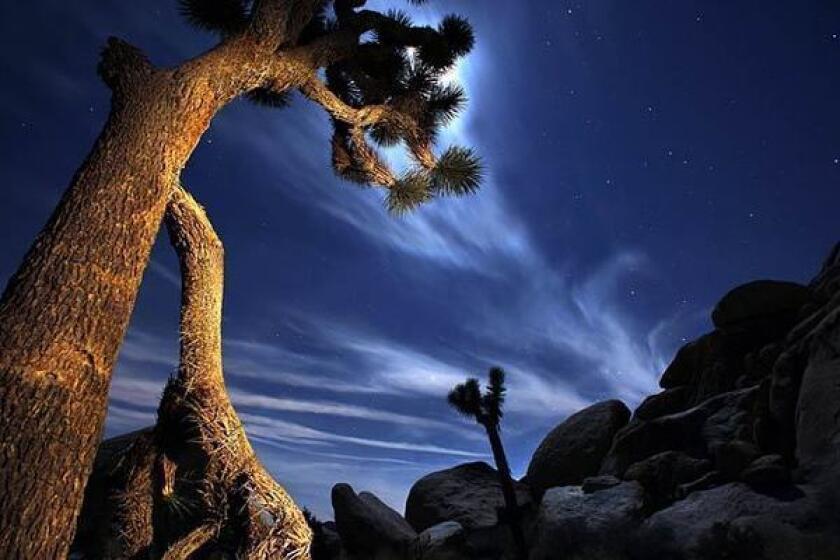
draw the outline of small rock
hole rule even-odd
[[[465,558],[465,533],[463,528],[458,522],[451,521],[438,524],[427,529],[419,534],[412,545],[412,560],[461,560]]]
[[[621,484],[621,480],[613,476],[607,475],[601,475],[603,476],[587,477],[582,484],[582,491],[587,494],[614,487]]]
[[[716,445],[713,450],[715,465],[724,477],[733,480],[739,478],[743,470],[747,468],[760,454],[759,450],[754,444],[743,441],[736,440]]]
[[[770,455],[765,455],[754,460],[741,474],[741,479],[751,486],[758,487],[766,487],[787,484],[790,480],[790,473],[782,456],[775,454]]]
[[[675,497],[678,499],[682,499],[695,492],[709,489],[719,485],[723,482],[723,477],[719,471],[711,471],[696,480],[685,484],[679,485],[675,493]]]
[[[689,407],[690,400],[693,392],[690,387],[686,386],[674,387],[676,388],[667,389],[657,394],[651,395],[644,400],[634,412],[634,418],[643,420],[647,420],[674,413],[684,410]]]

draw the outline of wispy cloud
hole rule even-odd
[[[405,441],[394,441],[343,435],[315,429],[295,423],[279,420],[275,417],[271,417],[241,412],[240,417],[245,424],[248,432],[268,440],[289,441],[308,444],[339,443],[396,451],[405,451],[415,453],[426,453],[475,458],[485,458],[487,453],[478,453],[449,447]]]

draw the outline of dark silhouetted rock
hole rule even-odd
[[[464,560],[469,557],[466,548],[465,531],[459,523],[450,521],[435,525],[420,533],[412,545],[410,560]]]
[[[837,312],[825,320],[833,319],[830,328],[826,328],[825,334],[816,340],[802,379],[796,414],[796,454],[802,474],[807,477],[825,476],[831,473],[840,473],[840,465],[838,461],[840,454],[840,308]]]
[[[748,413],[758,392],[758,388],[749,388],[718,395],[688,410],[647,421],[633,421],[617,433],[612,446],[602,465],[601,474],[608,474],[621,478],[629,466],[656,454],[667,451],[681,451],[690,456],[701,458],[708,456],[713,445],[735,439],[745,430],[751,430],[752,420]]]
[[[753,487],[764,488],[787,484],[790,480],[790,473],[782,456],[775,454],[765,455],[754,460],[747,468],[742,471],[741,476],[741,480]]]
[[[627,424],[630,417],[630,410],[618,400],[611,400],[595,404],[576,413],[554,428],[544,439],[535,452],[528,467],[527,474],[527,482],[536,495],[540,495],[548,488],[573,484],[580,484],[584,478],[597,474],[600,468],[602,460],[611,446],[613,438],[618,431]]]
[[[721,352],[721,335],[715,331],[704,335],[697,339],[686,344],[678,350],[676,355],[661,377],[659,383],[662,388],[669,389],[685,386],[697,386],[703,372],[713,366]]]
[[[641,520],[644,503],[644,491],[638,483],[627,482],[587,495],[578,487],[573,486],[552,488],[545,493],[537,517],[531,551],[530,560],[556,560],[560,558],[617,560],[626,558],[627,540]]]
[[[683,408],[688,408],[704,401],[713,396],[734,390],[737,380],[744,375],[744,357],[753,348],[742,335],[725,335],[717,330],[688,343],[680,349],[660,379],[660,386],[666,389],[682,388]]]
[[[385,551],[396,553],[404,552],[417,535],[414,529],[395,511],[369,492],[355,493],[351,486],[344,484],[336,484],[332,491],[332,503],[335,515],[336,528],[346,549],[351,552],[373,554]]]
[[[625,473],[624,478],[628,480],[634,480],[640,483],[645,489],[653,506],[659,508],[673,501],[677,497],[676,492],[678,486],[696,480],[710,471],[712,466],[710,461],[705,459],[697,459],[676,451],[667,451],[652,456],[630,466]]]
[[[634,412],[634,418],[643,420],[647,420],[670,414],[676,413],[689,408],[693,392],[692,388],[688,386],[682,386],[664,390],[657,394],[651,395],[644,400]]]
[[[582,491],[585,493],[592,493],[619,485],[622,481],[613,476],[607,475],[601,475],[603,476],[587,477],[582,484]]]
[[[478,528],[495,527],[498,523],[498,510],[505,506],[497,471],[484,462],[474,462],[461,465],[445,470],[432,473],[422,478],[413,485],[408,496],[406,506],[406,519],[415,530],[422,531],[445,521],[457,521],[468,531]],[[516,483],[517,501],[519,505],[525,505],[531,502],[530,492],[527,486],[521,483]]]
[[[840,557],[840,544],[833,528],[826,523],[817,500],[802,489],[793,487],[775,497],[767,494],[757,493],[744,484],[732,483],[704,491],[696,492],[653,515],[643,523],[633,550],[645,551],[641,558],[708,560],[727,558],[743,560],[783,560],[794,559],[827,560]]]
[[[716,306],[712,313],[712,320],[716,327],[723,330],[746,327],[754,329],[765,329],[769,327],[778,330],[778,334],[783,334],[793,326],[802,307],[812,299],[811,291],[806,287],[795,283],[766,280],[759,280],[742,285],[727,293]]]
[[[716,469],[728,480],[735,480],[739,478],[742,471],[748,467],[760,454],[759,449],[754,444],[739,440],[734,440],[716,444],[712,451],[713,456]]]
[[[683,484],[679,485],[675,492],[675,497],[678,499],[682,499],[695,492],[709,489],[718,486],[724,482],[724,479],[721,473],[713,470],[707,473],[696,480]]]
[[[830,300],[833,296],[840,292],[840,243],[837,243],[825,261],[821,270],[817,277],[811,282],[809,286],[819,300],[826,301]]]

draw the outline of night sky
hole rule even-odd
[[[440,0],[413,11],[420,22],[435,22],[449,10],[469,16],[476,30],[477,48],[453,73],[471,95],[470,107],[443,138],[474,146],[484,158],[489,176],[477,197],[438,201],[405,219],[386,214],[381,194],[336,180],[329,165],[329,122],[322,110],[299,98],[283,112],[236,102],[219,114],[184,173],[184,183],[206,207],[226,246],[225,363],[230,391],[261,458],[301,503],[328,518],[331,484],[344,481],[373,492],[401,510],[409,485],[426,472],[473,460],[490,460],[481,431],[447,408],[444,394],[457,382],[499,363],[509,371],[510,393],[503,433],[515,473],[520,475],[541,435],[571,412],[602,398],[621,398],[631,406],[656,388],[658,376],[680,344],[710,329],[709,311],[723,292],[757,277],[807,281],[840,235],[840,3],[830,2],[593,0],[588,2],[540,1]],[[43,2],[3,2],[0,17],[2,204],[0,208],[0,278],[6,282],[94,141],[108,112],[109,93],[94,72],[99,52],[109,34],[141,46],[157,65],[174,64],[209,47],[214,39],[185,25],[173,0]],[[179,290],[177,262],[164,234],[155,248],[113,381],[108,436],[151,424],[163,384],[176,367]],[[370,7],[408,7],[404,2],[376,1]]]

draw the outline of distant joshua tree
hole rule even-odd
[[[284,106],[290,92],[296,91],[323,108],[332,118],[332,166],[341,177],[360,184],[379,186],[387,191],[386,205],[392,212],[404,212],[437,196],[470,194],[479,187],[482,164],[469,148],[434,149],[437,132],[465,105],[464,91],[440,79],[474,44],[473,32],[467,20],[450,14],[437,27],[414,25],[406,14],[394,10],[385,13],[364,9],[365,0],[180,0],[181,11],[190,23],[219,35],[220,41],[214,48],[172,68],[157,67],[137,48],[112,37],[103,51],[98,73],[112,92],[111,112],[99,137],[0,299],[0,463],[3,467],[3,506],[0,510],[0,556],[11,558],[65,558],[104,423],[112,370],[127,327],[150,251],[182,169],[217,112],[240,95],[272,108]],[[374,146],[403,143],[415,164],[403,174],[394,172],[380,159]]]
[[[487,433],[498,473],[505,503],[506,518],[510,526],[519,558],[523,560],[527,558],[527,549],[521,525],[514,484],[500,435],[500,423],[503,416],[503,407],[506,391],[504,370],[498,367],[492,367],[488,373],[489,382],[484,394],[482,396],[479,380],[470,377],[465,383],[457,385],[448,395],[448,403],[464,416],[471,418],[484,427]]]

